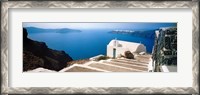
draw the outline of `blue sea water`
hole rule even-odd
[[[125,34],[117,34],[109,33],[110,30],[80,30],[83,32],[79,32],[61,33],[32,33],[28,35],[29,38],[36,41],[45,42],[49,48],[57,50],[63,50],[68,54],[75,60],[83,59],[88,58],[101,54],[106,55],[106,51],[107,45],[111,40],[117,38],[118,40],[122,40],[126,41],[133,42],[141,43],[145,45],[147,49],[147,52],[151,53],[154,43],[154,39],[150,38],[139,37],[131,35]]]

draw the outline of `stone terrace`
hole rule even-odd
[[[84,64],[75,64],[60,71],[58,72],[148,72],[148,66],[150,61],[151,55],[139,55],[134,59],[128,59],[124,58],[112,59],[97,61],[91,61],[87,62]]]

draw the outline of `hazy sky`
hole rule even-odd
[[[177,24],[175,23],[141,23],[143,22],[137,23],[129,23],[131,22],[127,23],[126,22],[122,23],[118,23],[120,22],[116,23],[38,23],[34,22],[32,23],[28,22],[24,22],[23,25],[23,27],[33,27],[49,29],[63,28],[78,29],[137,29],[135,30],[142,29],[157,29],[161,27],[173,27],[175,26],[176,28]]]

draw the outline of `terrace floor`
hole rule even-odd
[[[59,72],[148,72],[148,66],[150,61],[151,55],[139,55],[134,58],[136,59],[128,59],[124,58],[112,59],[97,61],[91,61],[87,62],[84,64],[74,64],[69,67],[65,68]]]

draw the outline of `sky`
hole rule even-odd
[[[137,30],[148,29],[157,29],[161,27],[176,27],[177,25],[177,23],[173,22],[175,23],[154,23],[146,22],[148,23],[142,22],[119,22],[113,23],[115,22],[109,23],[111,22],[99,23],[55,23],[51,22],[53,23],[47,22],[49,23],[43,22],[24,22],[23,25],[23,27],[34,27],[48,29],[55,29],[62,28],[79,29],[133,29]]]

